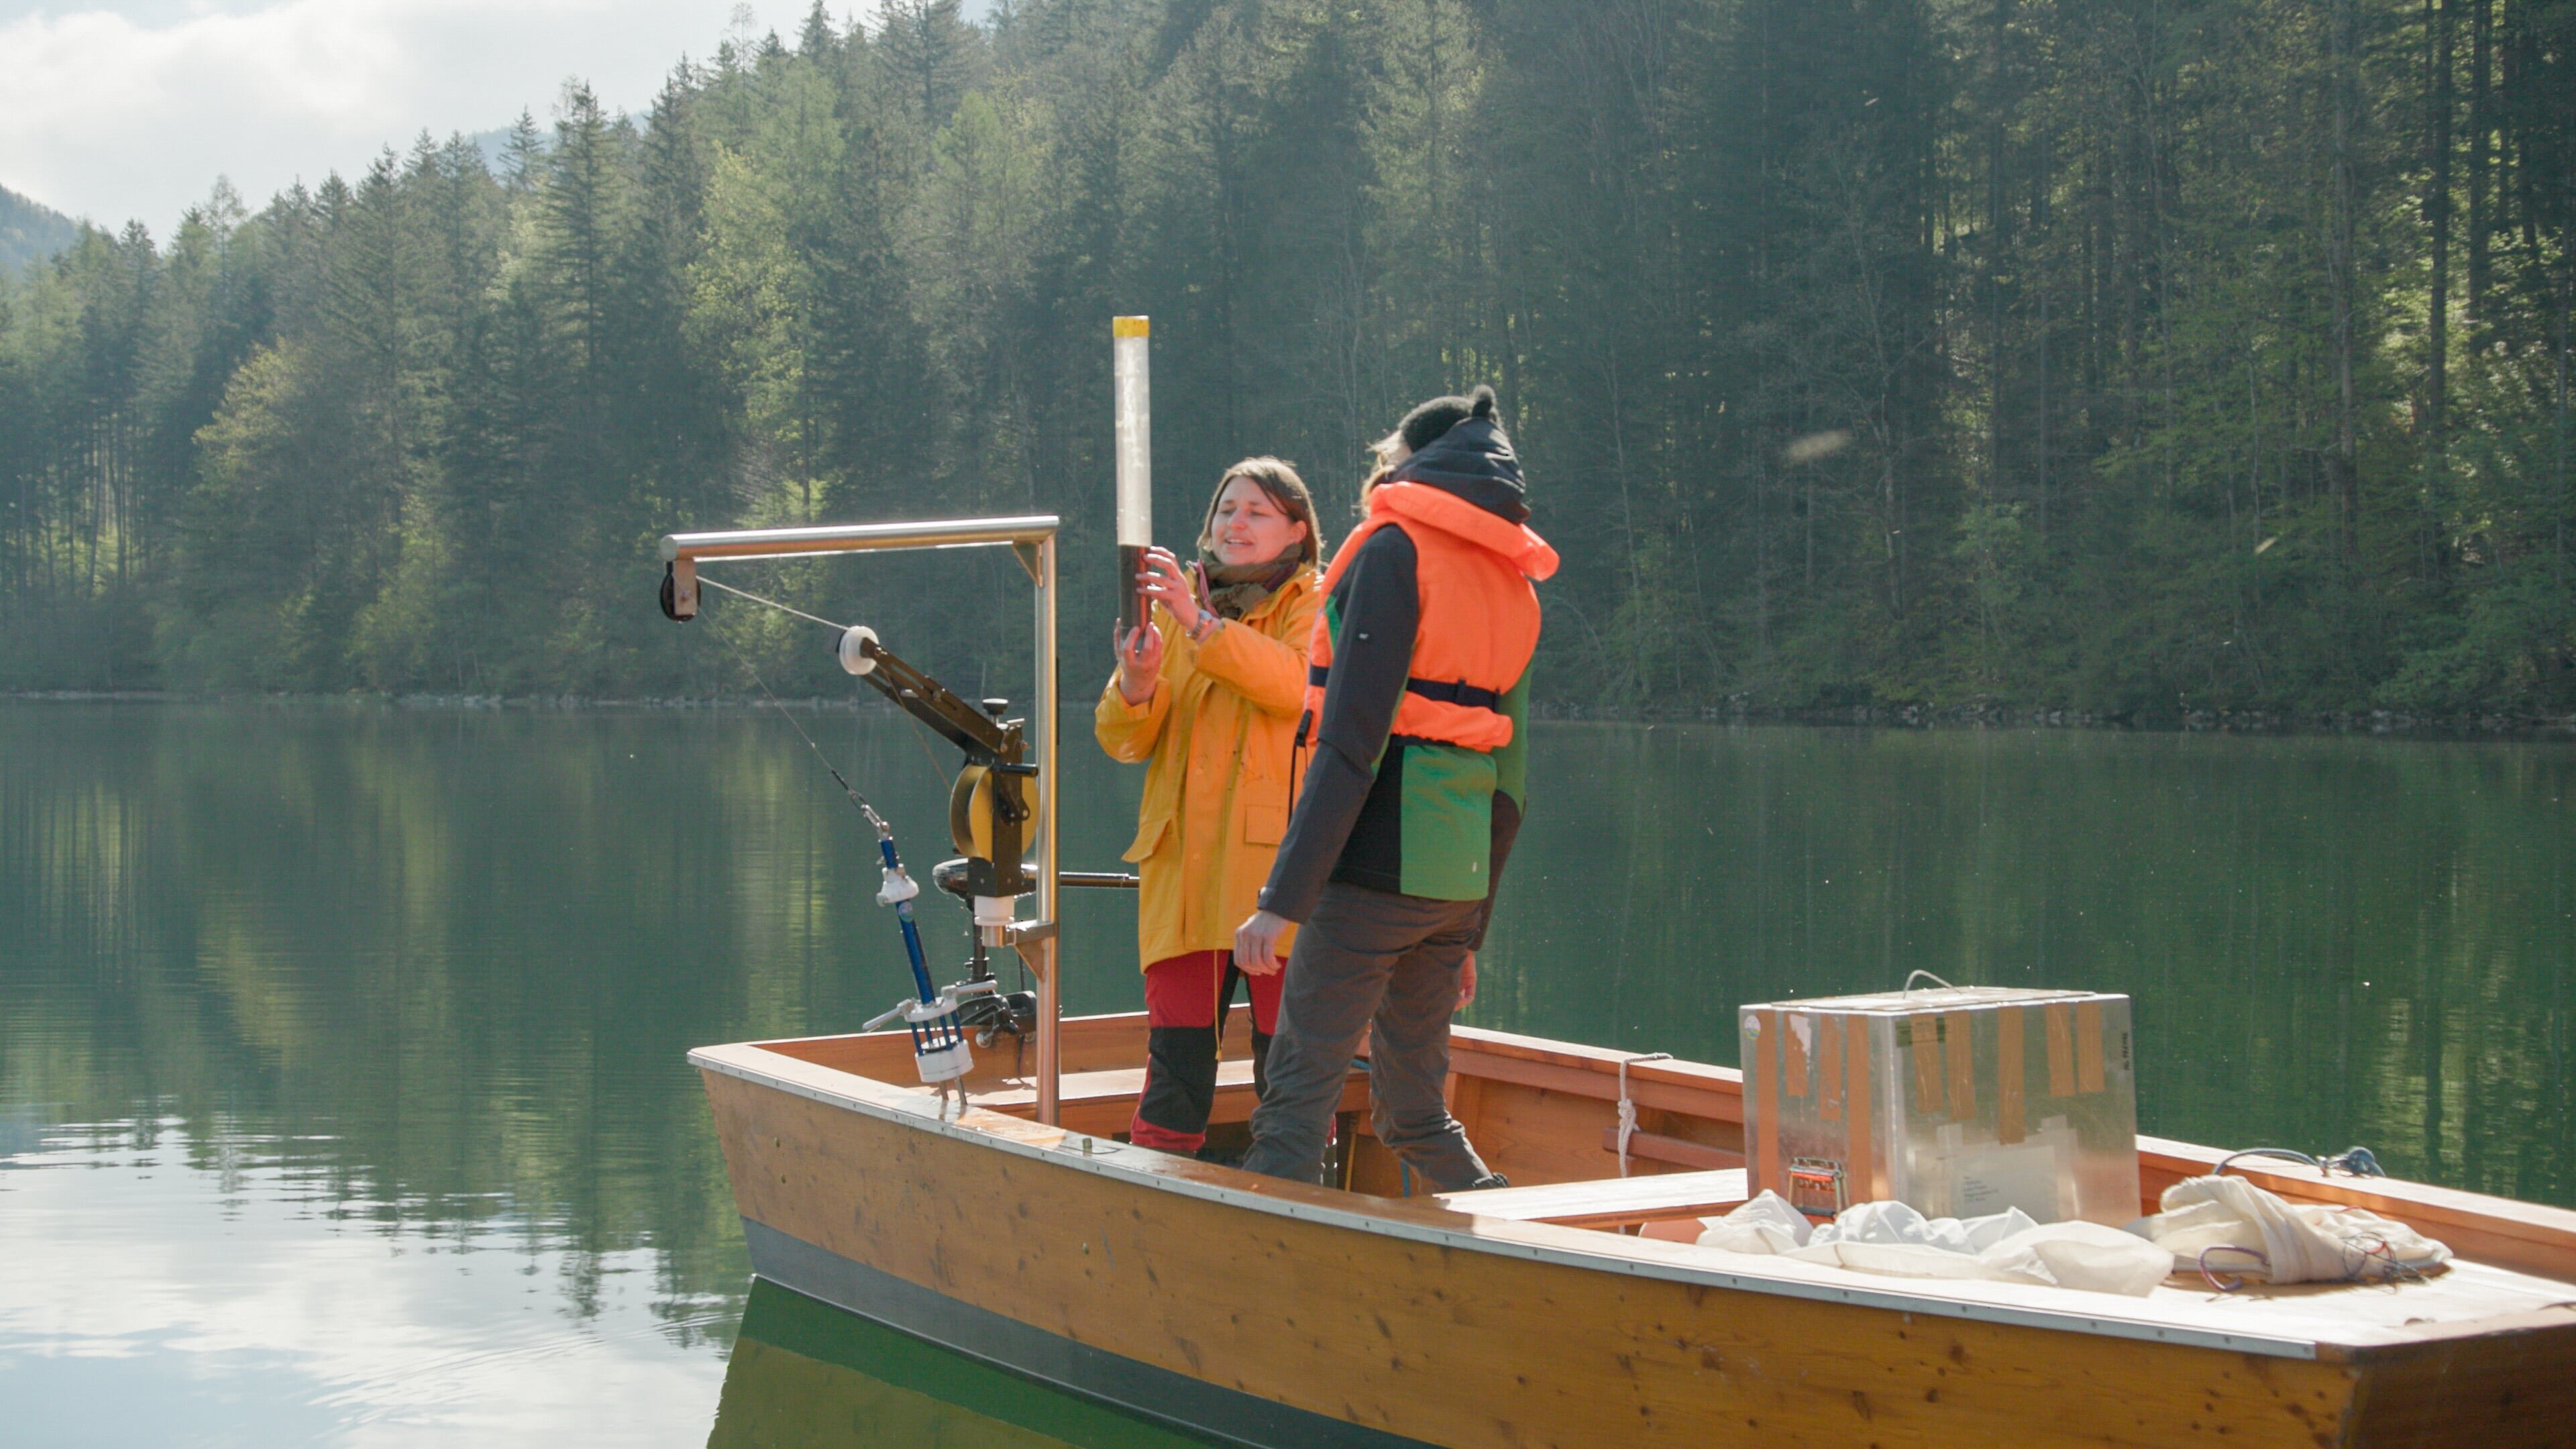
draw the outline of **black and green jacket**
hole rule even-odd
[[[1333,662],[1294,812],[1259,903],[1292,922],[1305,920],[1328,880],[1441,901],[1491,900],[1520,825],[1526,778],[1528,674],[1506,692],[1497,707],[1513,721],[1512,743],[1492,752],[1391,733],[1409,676],[1420,611],[1415,547],[1400,523],[1377,529],[1363,542],[1324,604]],[[1516,524],[1527,519],[1517,462],[1500,430],[1482,422],[1462,424],[1398,468],[1396,480],[1431,484]]]

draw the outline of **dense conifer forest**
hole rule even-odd
[[[76,239],[79,229],[69,218],[0,185],[0,274],[13,273],[62,249]]]
[[[817,11],[796,36],[735,35],[635,116],[612,115],[577,81],[492,164],[466,139],[387,151],[369,171],[251,204],[218,185],[170,236],[93,230],[0,290],[0,686],[630,696],[730,693],[753,661],[777,684],[824,687],[825,649],[741,615],[678,631],[651,604],[665,529],[1045,509],[1069,517],[1074,657],[1110,612],[1109,317],[1153,315],[1159,532],[1180,545],[1223,464],[1251,452],[1295,458],[1337,521],[1349,517],[1364,440],[1422,397],[1489,380],[1502,391],[1544,531],[1563,552],[1537,688],[1556,709],[1590,714],[2062,708],[2156,721],[2198,711],[2563,715],[2576,708],[2569,353],[2576,259],[2576,0],[1022,0],[971,26],[952,0],[900,0],[859,30]],[[954,603],[925,590],[877,620],[936,635]],[[785,565],[762,581],[819,600],[829,576]],[[960,591],[1007,582],[961,563]]]

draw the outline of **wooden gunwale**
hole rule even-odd
[[[2457,1336],[2423,1331],[2442,1325],[2370,1330],[2361,1341],[2339,1343],[2312,1335],[2208,1329],[2125,1308],[2135,1300],[2107,1300],[2080,1309],[1992,1299],[1944,1285],[1860,1286],[1790,1271],[1711,1267],[1693,1247],[1545,1223],[1481,1217],[1441,1206],[1434,1199],[1384,1199],[1257,1178],[1235,1170],[1106,1142],[1097,1136],[1041,1126],[1026,1119],[969,1107],[962,1114],[936,1097],[823,1067],[747,1043],[696,1049],[689,1055],[693,1066],[997,1151],[1127,1181],[1138,1187],[1217,1202],[1231,1207],[1436,1246],[1740,1292],[2283,1358],[2361,1363],[2417,1341]],[[2554,1328],[2576,1339],[2576,1318]],[[1092,1156],[1079,1151],[1086,1138],[1096,1146]]]
[[[2359,1207],[2410,1223],[2473,1260],[2576,1283],[2576,1212],[2427,1184],[2383,1178],[2320,1178],[2307,1170],[2246,1160],[2229,1170],[2289,1200]],[[1452,1071],[1461,1084],[1498,1082],[1600,1103],[1597,1147],[1613,1154],[1619,1063],[1634,1054],[1461,1025],[1452,1029]],[[1628,1064],[1628,1095],[1640,1107],[1740,1128],[1743,1118],[1742,1076],[1733,1068],[1666,1059]],[[1125,1088],[1127,1079],[1106,1073],[1133,1070],[1143,1048],[1141,1012],[1068,1019],[1062,1029],[1063,1064],[1068,1072],[1096,1074],[1094,1086]],[[873,1080],[899,1079],[909,1068],[904,1034],[882,1034],[794,1039],[761,1044],[763,1049]],[[2199,1144],[2140,1136],[2141,1213],[2155,1211],[2162,1191],[2177,1181],[2209,1172],[2228,1154]],[[1642,1170],[1711,1170],[1745,1165],[1735,1151],[1643,1130],[1631,1139],[1631,1157]],[[1017,1113],[1028,1107],[1026,1091],[1006,1082],[998,1065],[981,1058],[971,1084],[976,1102]],[[1251,1104],[1245,1069],[1228,1062],[1215,1121],[1242,1121]],[[1123,1110],[1084,1109],[1078,1095],[1067,1100],[1071,1127],[1103,1135],[1124,1128]],[[1356,1082],[1342,1104],[1343,1111],[1364,1111],[1364,1087]],[[1685,1214],[1641,1212],[1606,1221],[1636,1223]],[[1239,1054],[1243,1037],[1233,1033],[1228,1046]],[[1464,1102],[1458,1110],[1476,1127]]]
[[[1741,1073],[1733,1069],[1670,1059],[1635,1061],[1634,1054],[1458,1025],[1451,1032],[1452,1071],[1455,1075],[1500,1080],[1616,1101],[1620,1062],[1627,1060],[1628,1095],[1639,1107],[1677,1112],[1740,1125],[1743,1120]]]

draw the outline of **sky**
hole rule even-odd
[[[641,112],[681,57],[708,58],[727,34],[796,33],[810,0],[236,0],[0,0],[0,184],[64,213],[113,227],[138,218],[161,237],[224,176],[254,210],[290,183],[360,173],[386,144],[403,151],[424,127],[439,138],[506,128],[524,106],[546,125],[567,77],[587,79],[610,109]],[[864,0],[826,0],[844,21]]]

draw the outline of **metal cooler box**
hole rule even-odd
[[[1779,1002],[1741,1007],[1747,1154],[1753,1190],[1775,1189],[1799,1209],[1821,1217],[1858,1202],[1895,1198],[1930,1216],[1976,1217],[2017,1206],[2040,1223],[2081,1218],[2121,1226],[2140,1215],[2130,1001],[2124,995],[1988,987],[1948,988]]]

